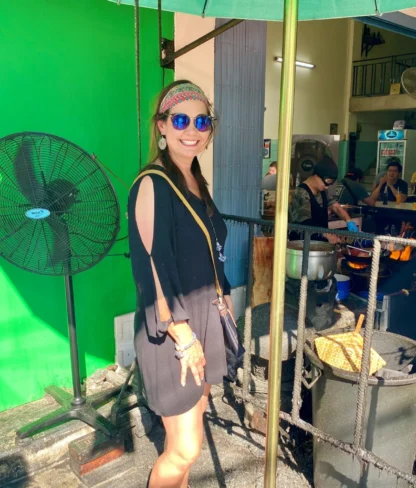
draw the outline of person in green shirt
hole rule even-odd
[[[371,206],[375,206],[377,199],[373,195],[369,195],[367,191],[361,182],[364,180],[364,174],[362,170],[358,168],[354,168],[347,172],[345,176],[341,181],[337,189],[337,200],[342,205],[349,205],[358,206],[361,202]]]

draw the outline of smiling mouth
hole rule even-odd
[[[180,140],[180,142],[184,145],[188,147],[193,147],[197,146],[199,142],[198,140],[196,141],[184,140]]]

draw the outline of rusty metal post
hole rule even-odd
[[[311,233],[306,230],[304,238],[304,242],[302,266],[298,320],[297,337],[294,386],[293,390],[292,407],[292,417],[294,421],[298,421],[302,401],[301,400],[302,378],[304,345],[305,339],[305,328],[307,301],[308,275],[308,268]]]
[[[247,398],[249,391],[251,375],[251,351],[252,329],[252,317],[251,300],[253,277],[252,273],[253,261],[254,237],[254,224],[250,222],[249,224],[248,241],[248,270],[246,290],[245,316],[244,335],[244,347],[247,353],[244,355],[243,368],[243,394],[244,398]]]

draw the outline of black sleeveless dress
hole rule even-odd
[[[151,265],[152,258],[162,289],[174,321],[187,320],[202,345],[206,360],[205,381],[210,384],[220,384],[227,371],[223,333],[218,311],[212,303],[217,297],[212,262],[205,236],[187,208],[183,204],[166,181],[160,176],[150,175],[154,189],[154,230],[151,258],[142,242],[135,219],[135,206],[141,179],[135,182],[130,192],[128,206],[129,240],[133,275],[137,290],[137,307],[135,317],[135,349],[144,385],[148,405],[157,415],[172,416],[187,412],[199,401],[203,392],[203,384],[198,387],[189,369],[185,388],[180,383],[180,363],[174,356],[174,342],[167,333],[167,323],[160,321],[156,298],[155,283]],[[217,208],[209,219],[204,202],[190,192],[187,198],[192,207],[207,227],[215,251],[215,234],[223,247],[228,233],[225,224]],[[224,266],[215,252],[217,271],[225,295],[230,294],[230,286],[224,274]]]

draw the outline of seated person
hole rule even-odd
[[[370,195],[370,197],[365,187],[361,183],[364,178],[364,174],[362,170],[358,168],[354,168],[347,172],[337,189],[337,199],[340,204],[345,204],[357,206],[360,201],[370,206],[375,206],[376,199]]]
[[[379,184],[381,179],[382,178],[386,176],[386,171],[382,172],[380,172],[376,177],[373,184],[372,191],[374,191]],[[393,157],[388,158],[387,163],[387,165],[392,162],[396,162],[400,164],[402,163],[398,157],[391,156]]]
[[[275,198],[277,178],[277,162],[273,161],[269,166],[269,170],[268,171],[262,180],[261,189],[262,187],[262,196],[263,206],[262,213],[263,217],[270,216],[274,216],[275,212]]]
[[[402,171],[402,167],[400,163],[394,161],[388,163],[386,175],[380,178],[380,180],[376,188],[372,191],[371,197],[382,202],[384,193],[387,193],[387,201],[395,202],[398,195],[400,194],[400,201],[405,202],[408,195],[408,184],[400,178]]]
[[[410,191],[411,195],[415,195],[416,185],[416,173],[415,171],[412,175],[410,182]]]
[[[277,172],[277,161],[273,161],[269,166],[269,169],[265,176],[271,175],[275,175]]]
[[[334,198],[328,196],[327,189],[336,181],[338,174],[338,168],[335,162],[329,157],[326,157],[315,165],[312,176],[306,179],[305,182],[298,186],[294,192],[292,198],[289,208],[289,222],[318,227],[328,228],[328,209],[330,209],[342,219],[346,221],[348,230],[355,232],[359,232],[356,224],[352,222],[349,215]],[[313,233],[312,240],[327,240],[332,244],[338,242],[339,238],[335,235],[327,234],[322,235]],[[293,231],[289,234],[291,240],[299,239],[299,233]]]

